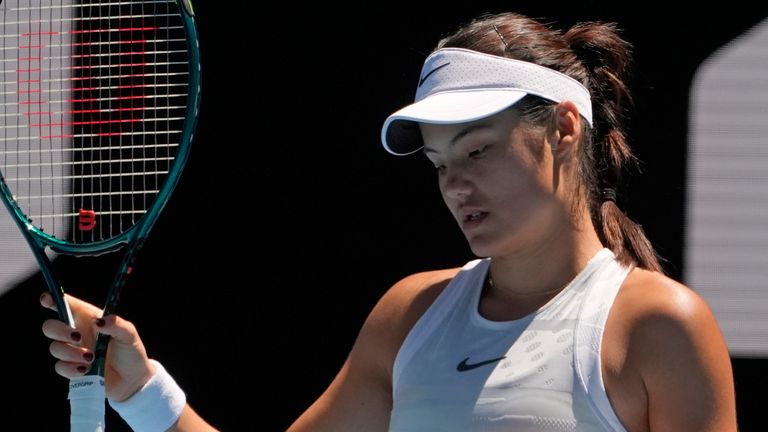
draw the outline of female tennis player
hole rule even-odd
[[[618,208],[620,174],[634,159],[624,134],[623,121],[630,96],[624,81],[630,58],[629,45],[609,23],[582,23],[562,33],[521,15],[506,13],[478,18],[441,41],[423,65],[414,103],[392,114],[385,122],[381,136],[385,149],[398,156],[421,151],[433,163],[443,199],[459,225],[477,259],[459,268],[414,274],[393,285],[371,312],[342,368],[327,390],[289,428],[290,432],[553,431],[735,431],[737,427],[732,371],[728,351],[715,318],[703,300],[692,290],[664,275],[654,250],[641,229]]]

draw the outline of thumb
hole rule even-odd
[[[95,319],[95,324],[99,332],[109,336],[116,342],[126,344],[133,344],[139,341],[138,333],[134,325],[129,321],[123,319],[116,315],[109,315]]]

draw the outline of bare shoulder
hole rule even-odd
[[[634,269],[627,278],[618,297],[616,306],[620,308],[623,316],[629,319],[628,323],[636,331],[646,330],[654,339],[658,337],[657,331],[672,326],[681,331],[700,333],[717,333],[713,336],[721,337],[715,318],[705,300],[689,287],[662,274],[641,269]]]
[[[611,313],[619,343],[625,351],[627,364],[637,373],[646,391],[648,425],[652,431],[680,430],[721,431],[735,430],[735,406],[732,371],[727,347],[716,319],[707,303],[692,289],[662,274],[635,268],[628,276],[617,298]],[[691,413],[687,418],[680,418],[679,412]]]
[[[722,351],[726,352],[723,338],[715,317],[705,300],[689,287],[662,274],[641,269],[635,269],[628,276],[618,296],[614,307],[620,326],[624,329],[628,342],[638,349],[632,351],[643,360],[639,365],[656,363],[663,349],[666,355],[672,354],[681,355],[685,353],[694,354],[713,346],[723,347]]]
[[[416,273],[406,277],[399,281],[390,288],[379,301],[369,316],[363,328],[370,332],[369,336],[377,341],[380,347],[387,351],[380,353],[386,363],[384,366],[390,369],[397,351],[410,330],[460,270],[460,267],[451,269],[439,270]]]
[[[381,299],[372,313],[372,317],[385,319],[389,321],[393,318],[407,319],[412,315],[420,316],[432,303],[460,270],[460,268],[447,269],[423,272],[413,274],[402,279],[392,286]]]

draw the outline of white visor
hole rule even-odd
[[[575,104],[583,118],[592,126],[592,109],[589,91],[576,80],[559,72],[533,63],[486,54],[461,48],[445,48],[433,52],[426,60],[422,69],[414,103],[399,110],[388,117],[382,128],[381,139],[385,149],[394,155],[407,155],[420,150],[423,145],[418,123],[453,124],[476,121],[496,114],[510,107],[529,94],[558,103],[568,100]]]

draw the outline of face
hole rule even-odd
[[[563,204],[558,196],[559,171],[555,165],[553,153],[545,128],[523,124],[514,110],[505,110],[499,114],[476,122],[452,125],[419,124],[425,144],[424,151],[437,170],[440,190],[446,205],[457,221],[476,256],[498,256],[511,254],[537,242],[549,233],[562,216]]]

